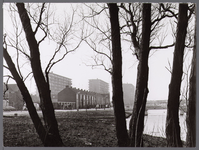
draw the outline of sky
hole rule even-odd
[[[78,88],[88,90],[88,80],[91,79],[97,79],[97,78],[109,83],[110,91],[112,93],[111,82],[111,76],[108,72],[101,68],[93,68],[89,66],[93,62],[91,57],[94,53],[92,49],[84,42],[83,42],[78,49],[74,52],[70,53],[60,62],[53,67],[51,71],[56,74],[58,74],[72,79],[72,86]],[[148,100],[166,100],[168,97],[168,87],[170,82],[171,74],[165,67],[169,68],[169,61],[172,65],[173,53],[174,48],[169,48],[167,49],[159,50],[155,52],[152,50],[150,54],[154,53],[149,59],[149,76],[148,87],[149,89]],[[122,56],[123,54],[123,83],[128,83],[132,84],[136,87],[137,68],[138,62],[136,58],[132,53],[128,46],[122,47],[123,51]],[[48,41],[41,44],[40,49],[41,56],[42,66],[44,68],[47,63],[52,56],[51,53],[54,49],[55,45]],[[4,11],[4,30],[9,31],[12,29],[8,14]],[[30,79],[26,79],[26,84],[29,89],[31,93],[35,94],[36,87],[34,81]],[[70,6],[62,5],[55,5],[52,7],[60,13],[63,8],[66,12]],[[26,73],[30,71],[27,64],[20,68]],[[165,43],[169,43],[173,42],[171,37],[168,36]],[[14,50],[10,51],[11,55],[13,52],[13,58],[17,56],[14,54]],[[4,75],[10,72],[4,68]],[[20,60],[26,62],[28,61],[25,58]],[[14,81],[10,81],[10,83],[14,83]],[[58,54],[61,56],[62,53]]]

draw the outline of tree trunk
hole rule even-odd
[[[180,136],[179,116],[179,104],[180,92],[181,82],[183,70],[183,59],[185,44],[185,40],[187,31],[188,19],[187,15],[188,5],[186,4],[179,4],[179,14],[177,28],[177,34],[175,47],[174,54],[173,67],[171,81],[169,87],[169,92],[167,108],[166,128],[166,132],[167,144],[168,147],[182,147],[182,142]]]
[[[109,8],[110,17],[111,27],[112,49],[112,53],[113,57],[112,64],[113,65],[112,70],[112,77],[113,95],[112,99],[113,101],[114,113],[115,117],[116,127],[116,131],[118,142],[118,146],[123,147],[128,146],[128,135],[126,126],[126,122],[124,104],[123,99],[122,80],[122,57],[121,50],[120,31],[118,15],[118,10],[117,4],[113,3],[115,4],[108,4]]]
[[[194,43],[193,54],[192,63],[192,67],[190,75],[189,92],[189,96],[187,110],[186,122],[187,126],[187,135],[186,140],[188,148],[189,147],[195,147],[196,145],[196,25],[195,23],[195,28]]]
[[[144,122],[145,110],[148,92],[148,67],[149,47],[150,40],[151,26],[151,4],[146,4],[146,2],[143,6],[142,19],[143,19],[142,26],[142,35],[141,48],[139,52],[139,61],[137,79],[135,97],[134,105],[129,127],[130,127],[130,139],[131,141],[130,146],[137,147],[141,147],[142,145],[142,138],[144,126]]]
[[[41,68],[40,55],[38,44],[35,38],[35,34],[32,30],[29,17],[23,3],[16,3],[17,6],[20,18],[25,32],[26,38],[27,41],[29,46],[30,52],[30,56],[31,56],[30,60],[34,78],[39,92],[41,109],[42,111],[48,134],[48,142],[46,139],[45,146],[62,146],[63,144],[59,133],[57,121],[55,117],[54,109],[53,106],[50,94],[50,91],[49,86],[45,79],[44,75]]]

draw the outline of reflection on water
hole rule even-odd
[[[165,131],[166,121],[166,109],[161,109],[163,110],[148,110],[148,116],[145,116],[145,121],[144,134],[147,134],[155,136],[166,137]],[[181,114],[179,118],[181,129],[181,138],[184,142],[186,139],[186,125],[185,118],[186,120],[186,116],[185,112],[182,116]],[[129,118],[125,121],[127,121],[127,129],[129,129],[129,124],[130,118]]]

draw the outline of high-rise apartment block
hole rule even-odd
[[[125,83],[127,84],[123,84],[123,95],[124,103],[125,107],[130,108],[132,108],[134,103],[135,89],[135,87],[131,84]]]
[[[109,84],[106,82],[102,80],[98,79],[90,79],[89,82],[89,91],[102,94],[108,94],[109,92]]]
[[[55,74],[51,72],[49,74],[49,82],[51,91],[51,95],[56,95],[67,86],[71,87],[72,85],[72,79],[59,75]]]

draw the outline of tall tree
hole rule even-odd
[[[46,81],[41,68],[39,45],[35,38],[35,33],[37,32],[33,32],[29,17],[25,8],[24,3],[18,3],[16,4],[21,21],[26,37],[27,42],[28,42],[30,53],[30,58],[31,66],[34,78],[39,91],[40,99],[40,106],[43,114],[45,125],[45,133],[44,130],[37,130],[39,134],[41,139],[44,144],[44,146],[63,146],[62,140],[59,133],[57,121],[55,117],[54,109],[53,107],[51,98],[50,93],[49,85]],[[26,100],[27,104],[28,109],[31,115],[35,115],[36,114],[31,114],[34,110],[34,105],[31,104],[29,95],[20,78],[11,71],[13,77],[16,77],[15,80],[21,91],[25,101],[26,97],[30,101]],[[12,64],[11,60],[7,54],[5,48],[4,50],[4,54],[7,64]],[[37,117],[32,117],[34,124],[38,126],[38,121],[39,121]],[[15,69],[13,66],[9,66],[9,70]],[[39,127],[35,127],[39,129],[43,129],[42,127],[38,128]],[[16,70],[15,73],[17,73]],[[38,120],[33,120],[36,119]]]
[[[135,101],[133,113],[132,118],[130,122],[130,130],[131,146],[142,146],[142,136],[144,124],[144,113],[148,91],[148,86],[147,88],[148,80],[148,59],[150,50],[155,49],[163,49],[174,46],[174,44],[167,45],[163,46],[163,40],[158,39],[160,41],[159,45],[155,44],[156,43],[152,41],[157,41],[156,35],[163,34],[158,32],[162,27],[161,20],[174,17],[177,18],[178,14],[174,13],[176,8],[174,4],[153,4],[150,9],[146,14],[152,11],[152,15],[150,15],[150,20],[148,16],[144,18],[143,12],[147,10],[143,8],[145,4],[136,4],[128,3],[126,4],[122,3],[117,5],[125,11],[122,15],[120,11],[120,17],[125,17],[124,22],[127,24],[123,24],[120,28],[123,35],[130,35],[131,40],[125,39],[126,41],[130,41],[134,48],[134,53],[137,57],[139,61],[137,81],[137,92],[136,96],[137,100]],[[91,40],[91,44],[87,41],[88,45],[97,53],[104,56],[110,60],[112,66],[113,66],[113,55],[111,50],[109,55],[109,53],[105,53],[102,51],[97,50],[96,43],[100,43],[109,50],[111,49],[109,44],[109,40],[113,42],[109,35],[110,27],[104,29],[102,26],[100,29],[100,21],[93,20],[93,24],[86,22],[96,30],[100,31],[103,36],[98,42]],[[100,9],[99,11],[95,9],[91,6],[87,6],[92,10],[92,15],[83,18],[93,18],[106,11],[106,7],[99,5]],[[103,66],[105,70],[107,70],[113,77],[113,67],[111,67],[106,68],[105,64],[103,59],[99,64],[98,61],[98,57],[95,57],[94,60],[96,64],[91,66]],[[106,44],[101,42],[106,42],[104,41],[108,41]],[[104,48],[99,49],[104,51]],[[152,46],[149,47],[149,45],[154,45]],[[148,48],[146,47],[148,43]],[[147,29],[147,32],[144,30]],[[135,115],[137,112],[137,116]],[[164,39],[165,37],[161,38]],[[114,87],[113,90],[114,93]]]
[[[148,74],[149,70],[148,65],[149,54],[152,49],[165,49],[174,45],[174,44],[167,45],[163,45],[164,37],[165,39],[165,34],[161,32],[163,24],[162,20],[166,18],[171,18],[177,15],[171,11],[176,7],[171,4],[152,4],[147,7],[147,5],[139,3],[121,3],[119,7],[123,10],[120,14],[123,21],[121,28],[121,32],[123,36],[124,40],[130,42],[132,46],[133,54],[135,54],[139,62],[138,67],[136,90],[134,105],[132,116],[130,123],[130,129],[131,146],[142,146],[142,137],[144,125],[144,115],[146,104],[148,92]],[[155,42],[160,41],[158,44]],[[125,37],[129,37],[128,39]],[[143,8],[146,7],[147,9]]]
[[[147,86],[148,79],[148,65],[149,51],[152,49],[164,49],[173,46],[173,44],[169,45],[162,46],[161,43],[160,46],[152,46],[148,48],[146,55],[145,56],[145,51],[141,52],[142,47],[143,49],[143,44],[142,37],[147,37],[142,35],[141,36],[142,31],[139,30],[143,28],[144,27],[142,23],[143,19],[141,14],[143,9],[143,4],[136,4],[128,3],[126,4],[122,3],[117,6],[122,9],[119,11],[125,10],[124,11],[122,15],[120,11],[120,18],[121,19],[123,19],[126,24],[122,24],[120,28],[121,33],[124,35],[130,35],[130,41],[134,46],[135,52],[134,52],[138,59],[142,62],[140,66],[142,66],[142,67],[138,69],[143,69],[146,71],[140,71],[138,79],[139,77],[140,79],[136,81],[143,81],[142,84],[145,82],[146,84]],[[91,65],[94,66],[103,66],[106,71],[108,71],[113,77],[113,55],[109,43],[112,39],[113,38],[110,38],[109,30],[110,32],[110,27],[106,28],[101,27],[100,29],[100,25],[99,20],[94,20],[94,16],[95,17],[102,13],[106,11],[106,7],[105,6],[101,6],[99,11],[90,6],[86,6],[92,10],[93,15],[92,13],[90,16],[85,16],[84,19],[87,18],[91,19],[92,18],[94,23],[92,24],[85,20],[86,22],[96,30],[100,31],[102,37],[103,38],[99,39],[98,43],[102,44],[104,47],[100,49],[96,46],[97,41],[93,41],[89,43],[90,42],[86,41],[89,46],[97,53],[101,55],[103,55],[110,60],[111,64],[111,67],[106,67],[103,59],[100,63],[100,61],[98,61],[98,56],[94,58],[96,65]],[[153,10],[154,11],[156,15],[155,16],[153,12],[153,19],[152,23],[150,18],[150,23],[148,22],[144,25],[148,27],[149,34],[150,35],[148,40],[149,44],[155,38],[157,34],[157,30],[156,28],[160,29],[159,25],[161,20],[162,20],[166,17],[172,17],[176,14],[169,14],[166,10],[171,7],[170,5],[166,6],[162,4],[161,6],[160,4],[158,9],[161,13],[160,14],[162,15],[158,15],[157,11]],[[139,103],[137,107],[134,109],[141,110],[145,110],[146,101],[147,97],[148,89],[146,91],[146,86],[141,86],[140,82],[137,86],[139,86],[138,90],[137,91],[138,95],[135,95],[139,97]],[[144,128],[140,126],[144,126],[144,122],[140,122],[139,124],[140,128],[133,128],[129,129],[132,130],[132,134],[133,134],[134,130],[138,130],[135,132],[139,132],[141,136]],[[142,116],[139,116],[139,121],[144,120],[144,115],[140,115]],[[107,53],[104,51],[99,51],[101,50],[105,50],[106,48],[109,50]],[[145,95],[141,95],[142,91],[144,91],[147,93]],[[138,123],[136,118],[134,118],[135,124],[135,125]],[[132,136],[132,141],[135,141],[136,137]],[[142,80],[143,76],[147,78],[146,79],[145,81]],[[141,146],[141,144],[137,144],[137,146]],[[125,18],[125,16],[129,16],[130,17]],[[152,35],[153,39],[150,39]],[[125,41],[128,39],[124,39]],[[113,91],[114,93],[114,89],[113,87]],[[144,102],[143,106],[142,102]],[[156,9],[157,6],[155,5]],[[141,57],[139,56],[144,55]],[[150,34],[153,33],[153,35]],[[146,40],[143,41],[146,42]],[[142,100],[145,99],[145,101]],[[136,17],[134,16],[137,15]],[[109,53],[110,50],[110,55]],[[143,96],[142,98],[140,97]],[[119,112],[122,113],[124,112]],[[131,125],[133,124],[132,122]],[[133,145],[135,144],[130,144]]]
[[[122,81],[122,59],[121,48],[120,29],[118,15],[118,11],[119,11],[118,7],[116,3],[110,3],[108,4],[110,16],[111,30],[112,50],[112,80],[113,94],[113,98],[112,96],[114,110],[116,126],[116,132],[119,146],[122,147],[128,146],[128,143],[129,139],[126,127],[125,113],[124,106],[123,98]]]
[[[173,64],[172,75],[169,87],[169,92],[167,108],[166,128],[166,132],[167,144],[168,147],[182,147],[182,142],[180,136],[179,116],[179,101],[180,93],[181,81],[183,70],[183,59],[185,44],[185,40],[187,32],[188,18],[187,11],[188,13],[188,4],[179,4],[179,12],[177,28],[176,42],[174,52]]]
[[[56,146],[56,147],[64,145],[60,136],[54,110],[52,103],[49,83],[48,74],[53,66],[59,62],[64,59],[67,54],[76,50],[83,40],[82,36],[80,41],[78,36],[83,34],[75,34],[74,25],[74,19],[75,11],[72,6],[71,18],[67,18],[67,22],[62,22],[56,23],[56,22],[52,15],[53,15],[48,4],[31,4],[17,3],[15,4],[11,4],[8,10],[10,14],[14,29],[13,28],[14,34],[13,32],[6,34],[7,36],[4,36],[4,59],[6,60],[7,66],[3,65],[11,72],[13,78],[16,82],[22,94],[23,98],[26,103],[28,110],[37,132],[41,140],[45,146]],[[42,111],[43,116],[43,120],[40,120],[34,106],[28,90],[26,89],[25,81],[28,77],[28,76],[33,73],[33,79],[35,80],[37,88],[39,92],[40,102],[40,107]],[[41,48],[41,44],[47,37],[49,41],[52,41],[57,46],[52,54],[52,56],[46,66],[45,71],[42,70],[41,57],[42,54],[40,50]],[[30,69],[30,73],[24,79],[24,73],[22,67],[20,67],[20,64],[25,62],[20,60],[20,58],[24,58],[23,56],[28,60]],[[13,47],[16,51],[16,60],[8,55],[13,53],[12,52],[8,53],[8,47],[12,49]],[[69,44],[70,41],[76,39],[76,44]],[[57,29],[56,30],[52,30],[51,26]],[[13,33],[14,37],[9,35]],[[48,53],[50,53],[51,50],[49,49]],[[35,14],[33,16],[32,10]],[[23,34],[23,33],[25,33],[25,38]],[[7,41],[6,37],[8,37]]]
[[[148,92],[148,60],[150,48],[149,47],[150,42],[151,26],[151,4],[149,3],[144,3],[143,5],[142,18],[142,32],[141,47],[138,56],[139,56],[139,60],[137,78],[136,88],[134,106],[129,128],[130,132],[131,143],[130,146],[138,147],[142,146],[142,137],[144,126],[144,121],[145,109]]]
[[[187,131],[186,142],[188,147],[195,147],[196,145],[196,23],[195,25],[194,41],[193,54],[191,68],[192,66],[191,71],[189,79],[189,95],[187,108],[186,119]]]

